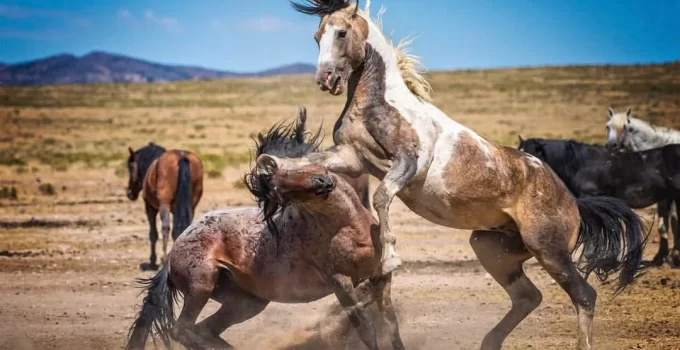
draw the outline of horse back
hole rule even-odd
[[[162,204],[168,204],[172,203],[178,186],[179,168],[179,161],[184,158],[189,161],[193,202],[195,207],[202,194],[203,184],[203,167],[202,162],[198,156],[193,152],[184,150],[173,149],[165,152],[158,158],[152,162],[145,176],[143,188],[144,199],[154,207],[158,207]]]

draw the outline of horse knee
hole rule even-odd
[[[387,190],[384,186],[380,186],[376,191],[374,194],[373,199],[373,206],[376,211],[378,211],[386,209],[387,202],[389,201]]]

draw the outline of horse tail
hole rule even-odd
[[[175,321],[173,309],[173,304],[177,297],[177,291],[169,279],[168,264],[166,262],[156,275],[147,279],[137,279],[137,282],[145,286],[146,294],[143,300],[142,308],[139,312],[128,333],[128,341],[125,350],[140,349],[144,349],[145,344],[148,337],[152,332],[161,339],[167,348],[170,348],[171,338],[171,332]]]
[[[585,256],[585,264],[584,268],[586,277],[593,271],[601,282],[606,280],[610,273],[619,272],[618,283],[616,293],[621,291],[638,277],[643,268],[641,265],[643,252],[649,231],[646,236],[642,220],[626,203],[619,199],[610,197],[588,197],[576,199],[581,219],[581,224],[576,246],[583,245],[583,251],[579,260]]]
[[[191,224],[192,218],[191,178],[190,163],[188,159],[184,156],[178,161],[178,181],[174,200],[173,213],[173,227],[172,234],[173,240],[176,240],[183,231]]]

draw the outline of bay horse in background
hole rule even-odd
[[[245,321],[261,313],[270,302],[289,303],[308,303],[334,293],[358,332],[360,338],[369,349],[378,349],[377,337],[373,319],[366,305],[375,301],[389,330],[394,349],[404,349],[390,295],[391,274],[381,275],[377,222],[361,201],[356,189],[341,176],[329,172],[321,166],[313,164],[274,173],[263,173],[253,169],[243,180],[258,202],[257,206],[211,211],[192,224],[177,240],[162,268],[154,277],[142,281],[148,285],[141,309],[131,328],[126,349],[143,349],[149,335],[160,338],[169,347],[172,339],[192,349],[233,347],[219,336],[231,326]],[[299,120],[296,126],[278,124],[256,140],[258,156],[264,152],[294,157],[317,151],[321,140],[318,132],[314,135],[302,133]],[[213,314],[195,325],[197,318],[209,299],[219,302],[222,306]],[[174,316],[173,305],[179,292],[183,297],[183,307],[177,321]]]
[[[665,146],[671,144],[680,144],[680,131],[675,130],[659,126],[652,125],[638,118],[633,118],[630,106],[623,112],[616,113],[611,107],[608,110],[608,119],[605,127],[607,134],[607,147],[614,150],[635,151],[644,151]],[[671,228],[676,238],[680,233],[680,227],[678,224],[678,218],[677,203],[662,201],[657,204],[657,208],[659,217],[659,223],[658,227],[660,240],[660,244],[668,247],[668,229]]]
[[[129,157],[127,162],[129,175],[127,191],[127,197],[134,202],[142,191],[147,219],[149,224],[150,254],[149,263],[140,264],[141,270],[157,270],[156,244],[158,237],[158,233],[156,225],[156,217],[160,212],[162,240],[162,253],[161,262],[165,259],[167,252],[167,245],[170,232],[170,212],[173,218],[172,231],[173,242],[190,225],[194,216],[195,209],[201,199],[203,191],[203,166],[201,160],[191,151],[173,149],[167,151],[162,147],[152,142],[136,151],[129,147]]]
[[[579,272],[570,256],[581,244],[589,254],[581,255],[586,278],[592,271],[603,280],[612,272],[619,272],[619,288],[623,288],[634,281],[642,267],[640,263],[644,246],[644,231],[641,219],[621,200],[608,197],[576,199],[548,166],[536,158],[512,148],[495,145],[468,128],[456,122],[431,103],[428,84],[415,68],[416,59],[404,52],[404,41],[395,48],[383,35],[379,25],[369,17],[369,1],[364,11],[346,0],[309,0],[292,4],[299,12],[321,16],[314,38],[320,44],[316,79],[321,90],[338,96],[347,88],[346,104],[334,128],[334,147],[299,158],[284,158],[264,153],[257,158],[258,172],[271,175],[308,165],[321,164],[331,172],[357,174],[366,171],[381,180],[372,199],[379,219],[382,274],[388,274],[402,264],[395,247],[396,237],[390,228],[389,207],[395,196],[418,215],[432,222],[453,228],[474,230],[470,242],[481,264],[507,292],[512,301],[512,309],[483,339],[482,349],[500,349],[507,335],[540,304],[543,296],[523,272],[523,263],[534,256],[570,297],[578,312],[579,346],[589,350],[592,345],[591,329],[596,300],[596,291]]]
[[[586,144],[570,140],[548,139],[535,138],[524,140],[520,137],[519,150],[535,156],[548,164],[562,180],[573,194],[579,198],[598,196],[609,196],[622,199],[632,208],[644,208],[659,202],[676,203],[680,198],[680,144],[661,147],[639,152],[613,152],[605,146]],[[661,265],[669,254],[668,237],[661,239],[658,253],[650,263],[652,265]],[[672,266],[680,266],[680,235],[675,231],[674,248],[670,255]]]

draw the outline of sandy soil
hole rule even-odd
[[[320,93],[310,76],[147,84],[0,88],[0,178],[0,192],[15,187],[19,199],[0,199],[0,349],[121,349],[142,297],[133,279],[152,275],[137,268],[149,255],[146,220],[142,202],[131,203],[125,198],[127,146],[138,148],[152,140],[166,147],[190,149],[201,154],[209,174],[197,215],[218,208],[253,204],[238,180],[246,170],[252,135],[295,113],[299,104],[308,107],[310,130],[322,123],[328,136],[345,99]],[[632,105],[635,113],[658,125],[680,128],[680,66],[674,65],[547,68],[444,72],[430,74],[436,105],[453,118],[495,142],[516,148],[518,136],[572,138],[588,142],[603,142],[607,106],[620,110]],[[391,209],[393,226],[398,235],[397,247],[406,261],[394,278],[393,297],[398,308],[402,335],[409,349],[474,349],[511,306],[504,290],[483,272],[468,243],[469,232],[438,227],[418,217],[396,200]],[[680,349],[680,271],[664,267],[652,270],[613,300],[610,286],[590,278],[599,293],[594,326],[595,349]],[[345,348],[358,349],[354,332],[342,324],[343,317],[327,317],[328,307],[334,303],[333,296],[308,304],[272,304],[260,315],[223,333],[224,337],[242,349],[342,349],[334,333],[346,338]],[[507,338],[505,349],[572,349],[576,343],[576,316],[568,297],[532,259],[526,263],[527,273],[544,294],[543,304]],[[41,195],[39,188],[51,184],[56,195]],[[218,307],[212,301],[200,317],[206,317]],[[651,258],[659,245],[650,243],[645,256]],[[651,219],[652,208],[640,212]]]
[[[88,181],[69,179],[68,172],[51,178],[52,183],[72,189],[54,201],[34,200],[3,203],[0,242],[0,349],[115,349],[124,347],[126,335],[141,299],[132,279],[151,275],[136,268],[148,255],[147,228],[141,202],[131,203],[124,197],[124,183],[118,176],[94,171],[84,174]],[[483,270],[474,257],[468,242],[469,232],[435,226],[418,217],[396,200],[393,209],[394,226],[399,235],[398,245],[407,263],[394,277],[393,297],[398,308],[403,337],[409,349],[476,349],[482,337],[507,311],[510,303],[504,292]],[[664,267],[651,271],[621,295],[611,300],[611,288],[591,278],[599,293],[594,332],[597,349],[643,348],[648,349],[673,349],[680,345],[680,271]],[[324,317],[335,300],[331,296],[314,303],[292,305],[272,304],[260,315],[222,334],[237,347],[252,349],[288,349],[339,348],[336,331],[341,330],[350,344],[357,344],[353,330],[349,330],[341,317]],[[544,293],[544,303],[508,338],[507,349],[553,349],[570,348],[575,345],[576,321],[574,310],[566,295],[532,259],[525,264],[529,275]],[[198,208],[201,213],[214,208],[247,204],[250,200],[245,192],[231,189],[232,181],[208,180],[206,187],[212,189]],[[217,308],[212,301],[200,317],[205,317]],[[236,179],[240,171],[234,170],[225,176]],[[658,245],[650,244],[647,255],[652,255]],[[28,176],[24,181],[36,181]]]

